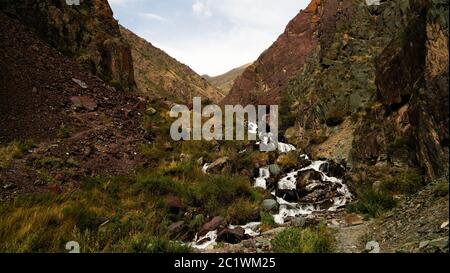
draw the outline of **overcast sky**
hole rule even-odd
[[[306,7],[310,0],[108,0],[112,7],[116,19],[123,25],[180,61],[188,65],[199,74],[217,75],[244,64],[252,62],[266,49],[271,45],[284,30],[288,22],[302,9]]]

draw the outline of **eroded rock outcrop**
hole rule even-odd
[[[230,104],[273,103],[278,100],[281,94],[285,89],[290,78],[296,75],[302,68],[308,57],[317,45],[318,41],[314,34],[317,29],[319,18],[325,13],[329,13],[326,2],[319,0],[314,0],[306,9],[298,14],[288,25],[285,31],[272,46],[268,49],[259,57],[257,61],[247,68],[242,75],[237,78],[228,96],[223,100],[222,104]]]
[[[92,72],[113,85],[117,88],[124,89],[133,88],[135,84],[133,67],[130,46],[122,39],[117,21],[113,17],[113,13],[107,0],[80,1],[80,5],[68,5],[65,0],[17,0],[13,1],[1,1],[0,9],[13,17],[17,17],[29,27],[37,32],[44,40],[64,54],[89,68]]]
[[[383,165],[400,167],[419,166],[430,179],[448,174],[448,87],[448,3],[441,1],[395,0],[382,2],[378,5],[368,5],[363,1],[330,1],[321,3],[325,7],[337,7],[337,12],[331,17],[321,16],[316,33],[318,46],[312,50],[300,73],[291,82],[282,95],[281,103],[283,127],[288,128],[289,141],[318,158],[325,157],[345,162],[355,169],[365,166]]]

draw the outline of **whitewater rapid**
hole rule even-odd
[[[329,164],[328,161],[319,160],[317,161],[312,161],[309,166],[296,170],[294,170],[284,175],[276,184],[277,190],[296,190],[297,186],[297,178],[300,173],[311,170],[320,174],[322,181],[336,185],[336,192],[340,195],[332,198],[332,205],[326,210],[331,212],[343,207],[352,199],[352,195],[347,185],[339,178],[329,176],[323,172],[321,167],[325,164]],[[314,212],[325,211],[320,205],[310,204],[302,204],[295,202],[289,202],[282,198],[282,196],[277,196],[277,191],[271,191],[273,197],[277,202],[279,206],[278,212],[272,215],[276,223],[280,225],[284,224],[290,219],[300,216],[305,216],[313,214]],[[206,249],[216,245],[218,230],[208,232],[205,236],[199,237],[196,236],[191,246],[198,249]],[[278,153],[288,153],[296,150],[296,147],[290,144],[278,142],[272,142],[271,135],[267,134],[264,135],[260,134],[260,141],[265,144],[272,143],[276,146]],[[267,189],[267,182],[271,175],[269,167],[259,168],[259,176],[254,179],[254,187]],[[259,229],[261,222],[253,222],[242,226],[228,225],[229,230],[239,227],[245,229],[245,234],[251,237],[255,237],[260,235]],[[311,191],[320,186],[320,182],[313,181],[305,187],[306,190]],[[257,125],[249,122],[249,132],[257,134]],[[202,169],[203,173],[207,173],[209,164],[205,164]],[[307,155],[299,155],[300,159],[306,160],[310,160]]]

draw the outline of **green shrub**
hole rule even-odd
[[[64,126],[60,127],[57,131],[57,133],[56,133],[58,138],[62,139],[69,138],[71,134],[71,130],[68,128]]]
[[[259,217],[257,214],[255,218],[255,213],[258,213],[258,205],[248,200],[243,199],[239,199],[234,202],[228,207],[227,212],[227,217],[228,222],[232,224],[243,225],[249,222],[257,221]]]
[[[271,242],[274,252],[279,253],[329,253],[333,252],[335,241],[334,237],[330,230],[325,225],[321,224],[317,227],[299,228],[289,228],[277,234]]]
[[[396,206],[396,202],[391,195],[384,192],[375,191],[370,187],[368,187],[363,189],[357,194],[358,200],[354,203],[347,205],[347,211],[356,213],[365,214],[372,217],[376,217],[380,216],[384,212],[390,210]]]
[[[193,194],[193,205],[203,207],[209,214],[216,214],[221,209],[225,208],[230,204],[240,198],[252,198],[252,189],[249,182],[245,179],[241,177],[208,176],[200,180],[199,183],[192,188]]]
[[[139,236],[131,242],[132,248],[132,252],[137,253],[188,253],[192,252],[192,248],[190,246],[183,244],[179,242],[169,241],[168,239],[161,237],[155,237]]]
[[[181,180],[186,181],[193,181],[197,180],[205,174],[202,171],[200,166],[194,162],[191,161],[187,162],[182,162],[177,164],[176,166],[163,170],[163,175],[172,177],[176,177]]]
[[[158,195],[177,194],[182,192],[183,188],[180,184],[169,177],[151,174],[141,175],[137,177],[136,185],[135,183],[134,188],[135,192],[142,192],[150,194]]]
[[[5,168],[9,167],[12,160],[21,158],[32,148],[36,146],[30,141],[25,142],[13,141],[8,145],[4,147],[0,147],[0,168]]]
[[[86,230],[96,230],[97,226],[96,220],[97,216],[93,211],[89,210],[84,207],[80,205],[75,205],[64,209],[64,214],[65,216],[74,220],[77,228],[81,231],[83,232]]]
[[[278,226],[275,221],[273,216],[269,213],[265,212],[261,212],[261,225],[264,227],[270,228],[274,228]]]
[[[388,192],[402,194],[413,194],[423,188],[424,182],[422,174],[420,170],[409,168],[394,176],[394,177],[383,182],[382,187],[383,190]]]
[[[64,167],[66,165],[63,159],[55,157],[44,157],[34,161],[34,167],[40,169],[42,168],[47,169],[60,169]]]
[[[435,185],[433,187],[433,195],[436,197],[444,197],[449,194],[449,183],[447,180],[443,179],[442,179],[438,181],[437,181]]]

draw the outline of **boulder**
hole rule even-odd
[[[3,185],[3,189],[7,190],[17,188],[17,185],[13,183],[11,183],[7,182],[9,183],[4,183]]]
[[[233,229],[227,228],[226,228],[219,232],[217,238],[217,242],[224,242],[232,244],[236,244],[241,242],[244,238],[245,234],[245,230],[241,227],[238,227]]]
[[[271,175],[276,176],[277,176],[281,173],[281,169],[279,165],[275,164],[271,164],[273,165],[269,165],[269,170]]]
[[[343,166],[333,161],[329,161],[321,165],[319,169],[328,176],[330,177],[343,178],[345,174],[346,170]]]
[[[300,216],[294,218],[290,221],[290,225],[294,227],[302,228],[306,226],[306,219],[304,217]]]
[[[314,170],[306,170],[308,171],[299,172],[297,176],[297,189],[300,190],[301,190],[310,184],[314,182],[322,182],[322,175],[321,173]]]
[[[219,228],[224,227],[226,223],[224,218],[219,216],[216,216],[210,221],[204,224],[200,232],[199,233],[200,236],[203,236],[210,231],[213,231],[218,229]]]
[[[263,201],[261,207],[262,205],[262,209],[267,212],[272,212],[276,213],[278,211],[279,205],[277,201],[273,199],[267,199]]]
[[[181,211],[183,211],[186,207],[183,201],[179,198],[175,196],[168,196],[167,198],[166,196],[165,204],[168,211],[173,214],[177,214]]]
[[[97,104],[92,98],[85,96],[74,96],[70,98],[70,99],[75,109],[82,109],[90,111],[95,111],[97,108]]]
[[[223,172],[225,168],[228,164],[229,162],[229,158],[227,157],[223,157],[216,160],[208,166],[208,172],[214,174],[216,174],[223,173]]]
[[[344,219],[347,226],[353,226],[360,225],[364,223],[363,219],[360,215],[354,214],[349,214],[345,215]]]
[[[74,78],[72,78],[72,81],[80,86],[81,88],[86,89],[88,88],[88,85],[84,82],[78,79]]]
[[[185,222],[183,221],[177,221],[179,222],[172,223],[168,228],[169,232],[172,234],[176,234],[182,231],[185,226]]]

